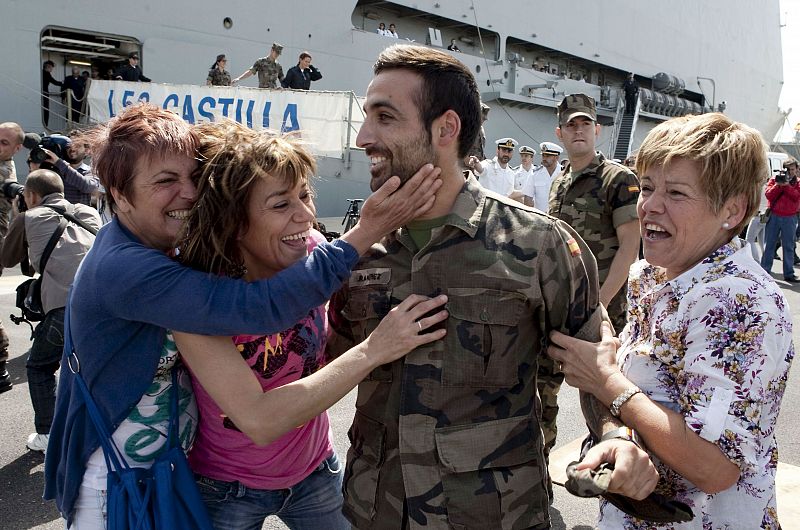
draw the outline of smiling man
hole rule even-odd
[[[559,329],[598,340],[600,315],[596,266],[589,250],[569,225],[507,198],[489,193],[473,176],[465,180],[460,165],[480,129],[480,102],[476,81],[468,68],[448,53],[420,46],[395,45],[380,53],[364,106],[366,116],[356,141],[370,159],[371,185],[374,190],[392,174],[406,179],[428,162],[440,167],[442,184],[432,210],[386,237],[359,262],[345,287],[332,298],[330,353],[335,354],[368,337],[384,316],[410,294],[448,294],[447,337],[411,351],[406,357],[374,370],[359,386],[344,483],[344,512],[355,528],[375,530],[433,528],[551,528],[535,378],[549,331]],[[611,489],[642,499],[655,485],[657,475],[646,454],[631,442],[613,439],[592,449],[616,464]],[[589,426],[603,434],[619,425],[602,406],[585,394],[581,399]]]

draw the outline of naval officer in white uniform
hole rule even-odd
[[[515,147],[518,143],[512,138],[502,138],[496,140],[497,148],[496,156],[490,160],[479,161],[477,157],[471,156],[469,159],[468,165],[473,172],[478,178],[481,185],[485,188],[496,193],[514,198],[518,198],[511,195],[514,193],[514,171],[509,165]],[[518,200],[521,200],[522,194],[515,194],[520,196]]]
[[[560,146],[552,142],[544,142],[540,144],[541,156],[541,166],[535,166],[538,168],[531,176],[529,180],[530,186],[526,186],[526,194],[532,190],[533,192],[533,206],[545,212],[548,212],[549,195],[552,182],[561,172],[561,167],[559,163],[559,158],[563,150]]]
[[[533,164],[533,159],[536,153],[534,149],[526,145],[524,145],[519,148],[521,163],[515,170],[515,178],[514,189],[523,196],[515,199],[529,206],[534,206],[534,174],[542,168]]]

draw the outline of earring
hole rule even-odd
[[[724,222],[722,225],[722,227],[725,231],[726,230],[730,229],[730,224],[728,222]]]

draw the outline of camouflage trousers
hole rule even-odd
[[[540,423],[543,435],[543,449],[546,465],[549,465],[549,454],[555,445],[557,436],[557,416],[559,408],[557,401],[558,394],[565,377],[563,373],[558,368],[555,361],[546,355],[542,355],[539,360],[537,380],[537,388],[541,402],[541,412]],[[551,503],[553,498],[552,482],[548,476],[547,490]]]
[[[544,454],[547,459],[551,450],[555,446],[557,434],[557,426],[556,421],[559,408],[557,401],[558,394],[561,386],[564,381],[564,374],[558,369],[556,361],[545,355],[540,358],[538,372],[537,383],[537,387],[541,401],[541,415],[540,422],[544,437]]]

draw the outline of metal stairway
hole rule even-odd
[[[625,113],[622,118],[614,151],[613,158],[623,161],[627,158],[630,152],[630,145],[633,129],[633,125],[636,117],[636,113]]]

